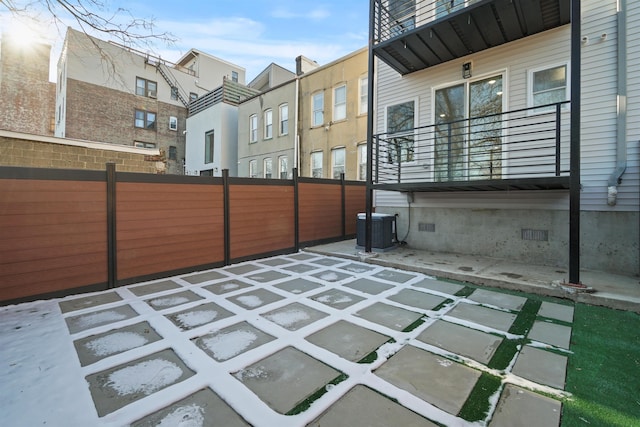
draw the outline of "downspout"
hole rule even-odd
[[[295,98],[294,102],[295,106],[294,108],[295,114],[294,141],[294,164],[299,177],[300,174],[300,160],[299,147],[300,143],[298,130],[299,128],[298,118],[299,88],[299,76],[296,76],[295,85]]]
[[[617,127],[616,166],[609,178],[608,183],[608,192],[607,202],[609,206],[615,206],[617,202],[618,186],[621,182],[622,178],[627,166],[627,152],[626,148],[627,134],[627,59],[626,55],[627,51],[626,17],[626,0],[618,0],[617,23]]]

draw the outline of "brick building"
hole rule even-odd
[[[55,102],[55,84],[49,81],[49,66],[51,46],[43,43],[26,44],[8,34],[2,34],[0,46],[0,129],[39,135],[53,135],[54,106]]]

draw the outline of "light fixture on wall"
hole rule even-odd
[[[467,62],[463,63],[462,70],[462,77],[466,79],[471,78],[472,76],[472,62],[468,61],[470,62]]]

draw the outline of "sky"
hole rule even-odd
[[[95,11],[104,16],[111,16],[114,12],[118,21],[128,15],[119,8],[126,9],[132,17],[155,22],[155,32],[170,32],[176,39],[172,46],[159,42],[145,49],[167,60],[175,62],[192,47],[246,68],[247,83],[273,62],[295,72],[295,58],[301,54],[323,65],[367,45],[368,39],[368,0],[323,0],[319,1],[297,0],[251,0],[247,1],[189,0],[180,2],[164,0],[151,2],[111,0],[89,0],[104,4],[104,9]],[[61,11],[62,22],[52,23],[51,15],[41,10],[31,9],[26,13],[30,17],[38,17],[39,23],[34,26],[43,38],[52,44],[52,62],[55,68],[67,24],[79,30],[79,25]],[[29,19],[18,19],[0,6],[0,26],[2,31],[13,31],[18,21],[24,22]],[[25,4],[33,0],[15,0],[16,5]],[[109,39],[105,35],[93,34],[102,39]]]

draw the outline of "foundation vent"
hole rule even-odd
[[[435,232],[435,223],[418,223],[418,230],[421,232]]]
[[[548,241],[549,234],[548,230],[521,229],[521,236],[522,240],[539,241]]]

